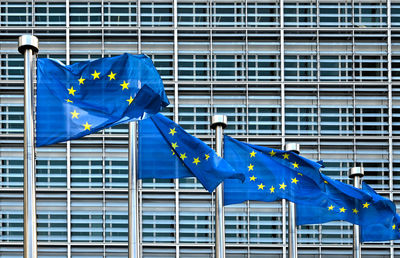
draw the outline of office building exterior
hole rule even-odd
[[[400,203],[400,1],[370,0],[262,0],[175,0],[105,1],[49,0],[26,1],[2,0],[0,4],[0,104],[1,109],[0,132],[0,257],[21,257],[23,252],[23,57],[17,50],[17,39],[21,34],[32,33],[40,39],[39,57],[56,58],[67,64],[125,53],[145,53],[152,58],[164,82],[171,104],[163,113],[176,121],[192,134],[213,146],[213,131],[210,126],[211,116],[219,112],[228,116],[226,133],[242,141],[281,149],[288,142],[300,142],[302,155],[314,160],[325,160],[324,173],[349,184],[348,168],[362,165],[365,169],[364,180],[382,195]],[[127,194],[128,162],[128,125],[119,125],[81,139],[37,149],[37,192],[38,248],[40,257],[127,257],[128,198]],[[141,217],[141,249],[143,257],[212,257],[215,250],[214,210],[215,196],[210,194],[193,178],[176,180],[144,180],[140,182],[139,199]],[[227,257],[282,257],[287,251],[287,220],[282,203],[249,202],[225,207]],[[298,228],[299,257],[350,257],[352,250],[352,225],[344,222],[333,222],[320,225],[302,226]],[[400,257],[400,246],[398,240],[384,243],[367,243],[362,246],[363,257]]]

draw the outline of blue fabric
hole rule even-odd
[[[144,55],[123,54],[115,57],[82,62],[67,66],[56,60],[44,58],[38,59],[37,66],[38,81],[37,90],[36,146],[42,146],[79,138],[109,127],[134,120],[139,120],[156,113],[169,104],[162,81],[150,58]]]
[[[372,210],[368,208],[363,208],[363,203],[371,203],[372,197],[363,191],[352,186],[332,179],[329,177],[321,174],[325,182],[325,188],[319,194],[322,201],[318,203],[312,203],[309,205],[296,205],[296,225],[311,224],[318,224],[336,220],[342,220],[350,222],[350,223],[359,224],[364,220],[367,215],[367,211]]]
[[[332,179],[323,175],[325,181],[327,182],[325,190],[320,193],[325,202],[308,205],[301,204],[296,206],[296,225],[313,224],[318,224],[338,220],[343,220],[351,223],[361,225],[361,242],[372,241],[384,241],[400,238],[400,221],[399,217],[396,213],[395,205],[389,200],[380,196],[370,187],[364,182],[362,190],[341,182]]]
[[[297,203],[302,203],[319,202],[323,201],[319,195],[321,188],[325,187],[319,170],[321,164],[308,160],[294,153],[243,143],[225,135],[224,140],[224,158],[237,171],[245,171],[246,179],[243,184],[237,181],[231,180],[225,180],[224,185],[224,205],[240,203],[247,200],[252,200],[268,202],[284,199]]]
[[[372,197],[372,205],[374,209],[371,209],[368,220],[361,226],[361,242],[374,241],[386,241],[391,240],[400,239],[400,216],[396,212],[396,208],[393,202],[377,194],[370,186],[363,182],[363,190],[367,193]]]
[[[178,125],[161,114],[157,114],[148,119],[139,122],[139,171],[138,176],[140,179],[151,178],[169,178],[196,177],[209,192],[212,192],[224,179],[231,178],[240,183],[237,179],[244,180],[244,174],[240,172],[236,172],[226,161],[218,156],[210,147],[200,140],[189,134]]]

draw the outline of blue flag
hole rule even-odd
[[[370,186],[363,182],[363,189],[366,193],[370,194],[372,198],[371,205],[374,209],[371,210],[370,217],[361,227],[361,242],[374,241],[386,241],[391,240],[400,239],[400,216],[396,212],[396,207],[394,203],[388,199],[385,198],[376,193]]]
[[[38,79],[37,90],[36,146],[42,146],[79,138],[109,127],[130,121],[143,119],[149,114],[155,114],[169,104],[164,89],[162,81],[150,58],[144,55],[123,54],[123,55],[110,58],[104,58],[93,61],[80,62],[67,66],[56,60],[44,58],[38,59],[37,66]]]
[[[210,147],[200,140],[189,134],[178,125],[161,114],[157,114],[146,120],[140,121],[139,126],[139,172],[138,178],[142,179],[149,178],[166,178],[170,179],[188,177],[196,177],[207,190],[211,193],[224,179],[233,178],[240,183],[237,179],[244,180],[244,176],[242,172],[237,172],[223,159],[216,154]]]
[[[389,200],[380,196],[370,187],[364,182],[362,190],[341,182],[332,179],[327,176],[323,175],[326,182],[325,190],[319,194],[326,200],[317,204],[305,205],[301,204],[296,206],[296,225],[313,224],[318,224],[337,220],[341,220],[360,225],[361,227],[361,241],[382,241],[400,238],[400,230],[399,232],[400,222],[399,217],[396,213],[395,205]]]
[[[243,143],[225,135],[224,140],[224,157],[227,162],[231,164],[234,169],[238,171],[245,171],[246,179],[243,184],[237,181],[229,180],[225,180],[224,187],[224,201],[225,205],[240,203],[247,200],[252,200],[268,202],[285,199],[298,203],[306,203],[322,201],[319,196],[320,189],[324,187],[323,180],[319,172],[320,164],[309,160],[294,153]]]
[[[309,205],[296,205],[296,221],[297,225],[310,224],[318,224],[336,220],[342,220],[350,222],[350,223],[359,224],[368,217],[368,212],[371,211],[370,206],[372,197],[363,191],[350,185],[334,180],[327,176],[321,174],[324,179],[325,184],[325,188],[321,190],[319,194],[322,201],[313,203]]]

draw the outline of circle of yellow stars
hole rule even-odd
[[[184,162],[186,162],[185,159],[189,158],[186,153],[187,152],[179,153],[177,151],[177,149],[179,146],[177,141],[175,142],[171,142],[171,150],[172,154],[170,155],[174,156],[177,152],[177,154],[179,154],[179,158]],[[210,155],[211,154],[207,153],[201,158],[200,156],[194,157],[191,163],[197,166],[203,161],[208,161],[210,157]],[[176,127],[172,128],[169,128],[169,135],[174,136],[178,133],[176,129]]]
[[[71,95],[75,97],[75,92],[79,91],[76,88],[75,90],[73,85],[70,85],[70,88],[67,88],[68,94],[69,95]],[[92,124],[89,124],[89,121],[86,121],[86,123],[82,124],[83,128],[83,131],[90,131],[91,129]],[[92,76],[92,80],[100,79],[100,75],[101,73],[96,70],[94,70],[94,72],[90,75]],[[71,114],[71,119],[79,119],[80,112],[79,114],[75,108],[74,111],[69,113]],[[83,86],[85,85],[85,81],[90,79],[83,78],[83,76],[82,76],[78,79],[78,86]],[[109,77],[109,81],[114,80],[116,80],[116,75],[118,74],[111,71],[110,70],[110,74],[106,75]],[[124,80],[122,84],[119,85],[122,87],[122,91],[126,89],[129,90],[129,87],[128,87],[130,83]],[[134,100],[135,99],[131,96],[126,100],[128,103],[128,105],[131,105]],[[68,98],[64,100],[68,103],[73,103],[73,100],[68,97]]]
[[[251,171],[255,172],[254,171],[255,166],[252,161],[250,163],[247,168],[248,168],[248,172],[252,174],[249,177],[249,181],[252,182],[256,182],[257,178]],[[284,191],[288,185],[286,185],[284,181],[282,184],[278,184],[279,188],[277,189]],[[250,157],[250,160],[256,157],[257,153],[254,149],[249,153]],[[273,150],[269,151],[271,152],[268,152],[269,156],[272,157],[277,157],[277,152]],[[258,190],[263,190],[267,186],[262,183],[258,184],[257,183]],[[291,178],[291,184],[293,184],[298,185],[296,184],[300,181],[298,178],[294,177],[295,178]],[[270,194],[275,193],[276,187],[273,185],[268,189]],[[290,153],[284,153],[283,152],[282,157],[285,161],[285,159],[289,160]],[[292,169],[299,168],[299,163],[295,162],[290,164],[294,167]],[[302,176],[302,174],[298,172],[298,175]]]

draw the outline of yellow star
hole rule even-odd
[[[291,183],[298,184],[296,183],[300,180],[297,180],[295,177],[294,179],[291,179]]]
[[[343,207],[341,208],[340,209],[340,213],[345,213],[346,209]]]
[[[367,202],[364,204],[363,203],[363,208],[368,208],[370,204]]]
[[[250,177],[250,181],[255,181],[256,179],[257,178],[253,175],[254,176]]]
[[[195,163],[197,166],[199,162],[200,164],[199,156],[198,158],[194,158],[194,161],[191,163]]]
[[[258,191],[259,189],[264,190],[265,185],[263,185],[262,182],[259,186],[258,184]]]
[[[182,153],[184,154],[180,154],[180,157],[183,161],[186,157],[187,159],[186,153]]]
[[[69,93],[69,94],[74,96],[74,93],[77,91],[73,89],[73,87],[72,85],[70,89],[68,89]]]
[[[333,210],[334,206],[332,205],[328,207],[328,210]]]
[[[171,129],[170,129],[169,135],[170,133],[173,137],[176,132],[175,128]]]
[[[73,101],[69,99],[64,99],[67,101],[65,102],[72,103],[73,103]]]
[[[303,176],[303,174],[302,173],[298,173],[298,175]]]
[[[173,149],[178,148],[176,147],[180,147],[177,145],[177,142],[173,143],[172,144]]]
[[[127,89],[129,89],[128,86],[130,83],[126,83],[125,81],[121,84],[119,85],[122,86],[122,90]]]
[[[325,184],[329,184],[328,183],[325,179],[324,182]]]
[[[79,85],[84,84],[84,81],[87,79],[83,79],[81,75],[81,78],[77,80],[79,81]]]
[[[250,153],[250,157],[255,157],[256,153],[254,150]]]
[[[295,168],[300,168],[298,167],[299,163],[298,165],[296,162],[292,164],[294,167]]]
[[[173,151],[171,148],[172,155],[175,155],[174,149]]]
[[[99,77],[100,73],[98,73],[97,74],[96,69],[93,74],[90,74],[94,77],[93,80],[97,78],[100,79]]]
[[[269,152],[269,153],[271,157],[275,155],[277,153],[273,151],[275,150],[271,150],[271,152]]]
[[[78,115],[81,113],[77,113],[75,109],[74,112],[70,112],[72,115],[72,119],[75,118],[79,119],[78,118]]]
[[[285,189],[287,185],[284,184],[284,182],[281,184],[279,184],[280,186],[279,190],[280,189],[286,190]]]
[[[129,104],[127,105],[129,105],[133,102],[134,98],[133,100],[132,96],[130,96],[130,99],[125,100],[129,102]]]
[[[270,190],[269,188],[270,192],[270,193],[274,193],[275,188],[273,187],[275,186],[271,186]]]
[[[351,210],[354,212],[352,213],[358,214],[359,211],[355,208]]]
[[[397,225],[393,224],[392,229],[395,230],[396,226]]]
[[[87,124],[83,124],[84,128],[85,126],[84,130],[89,130],[90,132],[90,127],[93,125],[88,124],[88,122],[85,123]]]
[[[116,73],[114,73],[111,71],[110,75],[107,76],[110,78],[110,82],[113,78],[115,81],[115,77]]]
[[[205,154],[205,160],[208,160],[210,156],[211,155]]]
[[[249,171],[252,171],[254,166],[255,165],[250,164],[248,167]]]
[[[288,153],[284,153],[283,156],[284,159],[289,159],[289,154]]]

